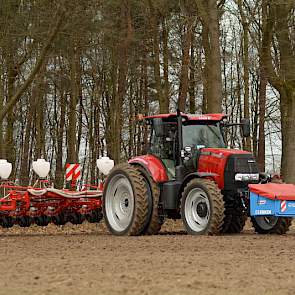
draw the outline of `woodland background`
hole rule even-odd
[[[141,153],[147,133],[133,121],[137,113],[152,114],[175,111],[178,104],[184,112],[205,113],[223,112],[229,115],[232,122],[237,122],[242,118],[250,118],[252,125],[251,139],[243,140],[238,129],[230,129],[227,134],[227,145],[251,150],[257,158],[261,171],[281,172],[285,180],[295,184],[295,0],[82,0],[53,0],[0,0],[0,158],[4,158],[13,163],[13,178],[26,185],[32,176],[30,170],[32,161],[40,157],[46,158],[52,165],[51,176],[57,187],[63,185],[65,163],[80,162],[83,166],[83,180],[95,182],[99,174],[95,166],[97,157],[107,154],[117,162]]]

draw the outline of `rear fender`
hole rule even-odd
[[[156,184],[157,183],[161,183],[165,182],[169,180],[168,177],[165,166],[164,165],[160,159],[153,155],[143,155],[145,156],[140,156],[133,158],[129,160],[129,164],[136,164],[142,166],[149,174]]]

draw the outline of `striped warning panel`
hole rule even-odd
[[[282,200],[284,201],[281,201],[281,212],[285,212],[287,209],[287,204],[286,200]]]
[[[66,164],[66,181],[76,181],[81,179],[81,165],[79,164]]]

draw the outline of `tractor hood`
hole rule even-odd
[[[257,165],[255,159],[251,153],[246,151],[233,149],[219,148],[202,148],[199,155],[198,162],[198,172],[214,173],[216,175],[215,180],[218,185],[220,189],[238,189],[237,185],[243,187],[247,187],[247,181],[257,180],[259,173]]]
[[[204,155],[210,155],[214,157],[222,158],[224,157],[226,158],[232,155],[252,155],[250,152],[241,150],[224,148],[202,148],[201,150],[201,154]]]

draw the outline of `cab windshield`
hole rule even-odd
[[[224,141],[219,124],[220,123],[212,124],[207,124],[205,125],[200,124],[188,125],[183,124],[183,145],[184,147],[188,146],[196,148],[208,147],[215,148],[225,148],[225,144]]]

